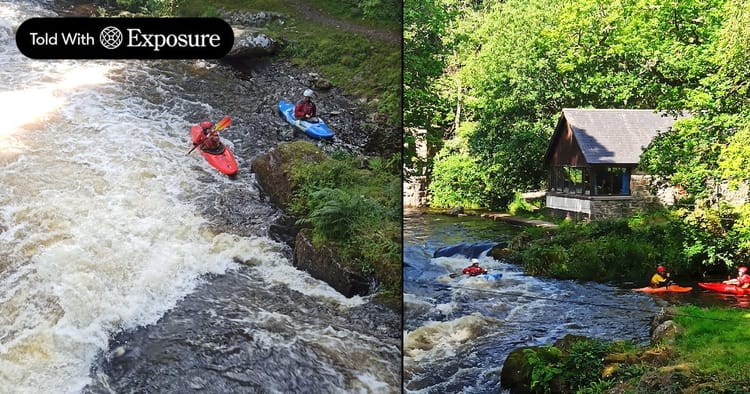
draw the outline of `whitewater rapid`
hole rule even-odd
[[[13,29],[31,16],[54,16],[46,2],[0,2],[0,213],[0,391],[17,393],[78,392],[91,382],[90,368],[96,357],[106,351],[113,334],[153,324],[204,281],[205,274],[222,274],[237,270],[240,263],[251,266],[260,286],[271,287],[281,285],[308,298],[347,309],[367,302],[359,297],[347,299],[325,284],[294,268],[283,253],[284,246],[264,236],[238,236],[219,231],[202,214],[201,200],[217,204],[215,197],[227,189],[258,194],[248,183],[234,181],[211,169],[199,154],[187,156],[189,126],[204,118],[215,120],[227,114],[191,94],[185,94],[180,84],[191,69],[215,67],[212,62],[169,64],[140,61],[44,61],[24,58],[15,47]],[[375,338],[338,338],[336,332],[313,326],[299,334],[332,349],[375,345]],[[392,386],[392,377],[377,376],[386,366],[373,370],[364,365],[358,369],[363,381],[354,386],[364,391]],[[285,318],[262,311],[252,311],[260,318]]]

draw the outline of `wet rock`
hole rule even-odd
[[[531,389],[532,375],[532,371],[523,350],[531,349],[537,352],[549,352],[549,349],[545,347],[521,347],[514,350],[509,354],[504,363],[501,372],[501,384],[503,388],[509,389],[511,394],[529,394],[533,392]],[[549,387],[544,387],[545,391],[553,394],[565,392],[562,380],[560,376],[556,376],[549,383]],[[547,359],[554,358],[555,356],[548,354],[541,357]]]
[[[676,335],[680,333],[680,328],[675,322],[671,320],[667,320],[659,325],[652,333],[652,343],[658,343],[663,342],[668,344],[672,344]]]
[[[285,214],[281,214],[269,227],[269,236],[276,241],[287,244],[291,248],[293,248],[297,234],[300,229],[298,225],[296,225],[296,219]]]
[[[259,12],[233,11],[222,10],[219,16],[231,25],[236,25],[250,27],[263,27],[274,21],[277,21],[282,24],[284,20],[284,15],[279,13],[263,11]]]
[[[533,347],[520,347],[512,351],[508,356],[503,364],[501,372],[501,384],[503,388],[509,389],[512,394],[527,394],[531,393],[531,389],[530,385],[531,379],[531,371],[523,351],[526,349],[533,349]]]
[[[293,143],[282,143],[277,146],[266,153],[255,158],[252,163],[251,169],[256,175],[257,181],[269,198],[271,202],[282,208],[286,207],[291,200],[293,189],[292,181],[290,179],[291,167],[296,159],[306,163],[319,162],[326,159],[322,152],[321,152],[312,145],[304,142],[295,142]]]
[[[260,57],[273,55],[278,52],[280,45],[278,42],[262,32],[252,29],[233,28],[235,37],[233,46],[227,55],[229,57]]]
[[[447,215],[453,216],[457,216],[461,214],[464,214],[464,208],[461,206],[457,206],[453,208],[446,212]]]
[[[585,336],[570,334],[568,334],[554,342],[554,347],[559,349],[564,353],[568,353],[574,344],[578,342],[587,342],[592,340]]]
[[[663,323],[667,321],[672,319],[676,311],[673,307],[661,308],[658,313],[653,317],[650,323],[650,335],[653,337],[655,330]]]
[[[312,243],[312,237],[309,229],[303,229],[297,235],[294,250],[294,265],[298,268],[305,270],[311,275],[316,278],[324,281],[332,287],[347,297],[351,297],[355,295],[367,295],[370,291],[370,280],[349,266],[331,249],[325,246],[316,247]]]
[[[460,255],[469,258],[478,258],[482,253],[495,247],[496,243],[492,242],[477,242],[479,243],[453,245],[439,248],[433,253],[433,258],[442,257],[450,257]]]

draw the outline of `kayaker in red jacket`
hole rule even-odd
[[[212,132],[212,128],[213,124],[209,121],[204,121],[200,123],[203,133],[198,139],[195,143],[195,145],[202,145],[201,149],[205,151],[217,150],[220,146],[220,138],[218,133],[214,133],[211,137],[206,137]]]
[[[726,284],[731,284],[735,285],[744,289],[750,288],[750,275],[748,275],[748,268],[744,266],[738,267],[738,276],[736,279],[732,279],[722,282]]]
[[[464,274],[468,274],[470,276],[476,276],[482,274],[486,274],[488,271],[485,269],[480,267],[477,259],[472,259],[472,265],[463,269],[462,273]]]
[[[316,105],[312,102],[313,91],[309,89],[306,89],[303,94],[303,99],[295,105],[294,114],[294,118],[305,120],[309,122],[316,122],[318,121],[316,117],[317,113],[316,109]]]

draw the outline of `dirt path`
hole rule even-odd
[[[400,32],[396,32],[384,29],[370,28],[353,22],[340,20],[326,13],[320,9],[316,8],[302,0],[287,0],[287,3],[292,5],[296,9],[300,11],[295,17],[305,18],[321,24],[333,27],[341,30],[364,35],[371,39],[375,39],[391,43],[395,45],[401,45],[402,38]]]

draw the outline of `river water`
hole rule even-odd
[[[0,392],[25,393],[128,392],[256,392],[260,390],[310,392],[398,392],[401,382],[400,316],[359,297],[345,298],[328,286],[291,266],[288,247],[268,237],[268,226],[279,214],[262,196],[249,169],[252,157],[279,142],[278,122],[250,126],[244,109],[260,111],[251,94],[237,94],[240,89],[254,90],[253,80],[241,80],[224,65],[203,61],[36,61],[23,57],[16,49],[13,31],[25,18],[56,15],[48,1],[0,1],[0,229]],[[205,118],[215,121],[228,114],[234,118],[233,129],[223,134],[225,143],[236,152],[241,171],[231,180],[212,169],[198,153],[187,157],[189,126]],[[276,116],[271,106],[261,111]]]
[[[479,254],[480,264],[492,273],[502,273],[502,278],[496,281],[466,277],[450,278],[449,273],[459,272],[470,263],[469,257],[461,255],[433,258],[434,252],[442,247],[463,244],[470,245],[508,240],[519,231],[519,227],[472,216],[457,218],[414,210],[405,212],[404,233],[404,330],[404,383],[406,392],[421,393],[462,392],[469,393],[496,393],[501,391],[500,372],[506,356],[516,347],[549,344],[569,333],[605,339],[626,339],[641,344],[648,343],[650,321],[665,300],[602,284],[555,280],[524,275],[519,266],[495,260],[484,252]]]

